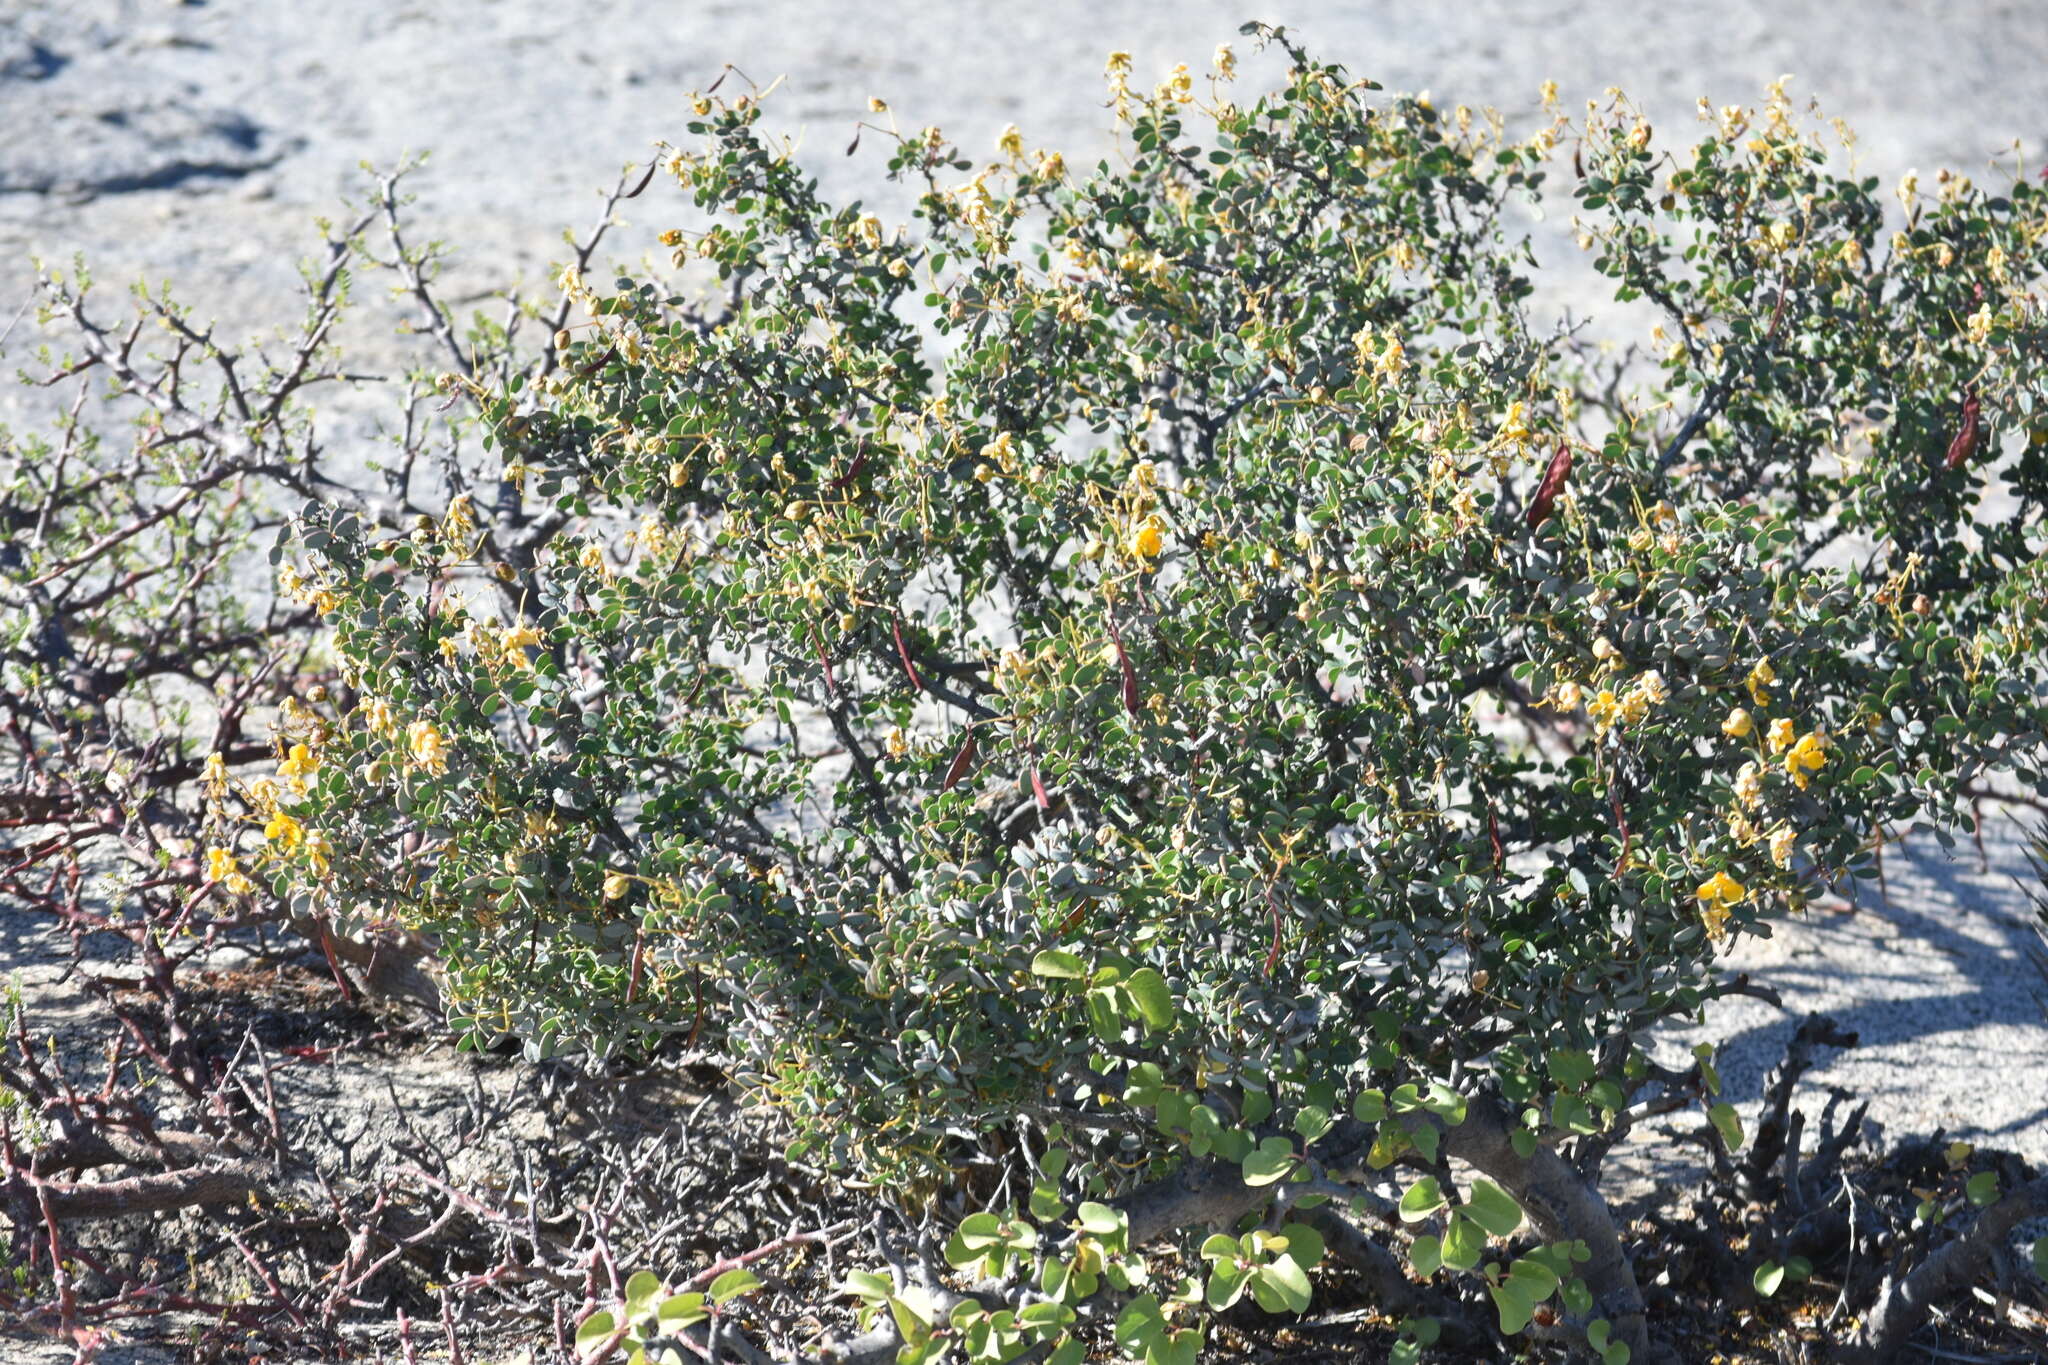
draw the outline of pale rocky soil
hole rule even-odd
[[[1098,72],[1109,48],[1129,49],[1141,78],[1184,59],[1198,70],[1251,10],[1241,3],[813,4],[637,0],[354,0],[331,5],[279,0],[0,0],[0,329],[27,296],[31,252],[57,261],[82,250],[106,285],[165,280],[232,331],[289,320],[294,260],[317,240],[310,224],[359,187],[358,164],[431,148],[415,220],[461,249],[450,296],[479,299],[513,281],[542,286],[565,226],[587,226],[597,189],[659,138],[686,139],[684,92],[709,85],[728,61],[760,84],[788,75],[773,107],[831,193],[849,197],[879,182],[878,138],[853,160],[840,155],[871,95],[886,98],[906,127],[938,122],[970,149],[988,148],[1005,123],[1079,161],[1109,146]],[[1696,98],[1752,102],[1781,73],[1859,130],[1862,164],[1883,176],[1945,164],[1986,179],[1992,157],[2048,138],[2048,8],[2041,3],[1812,3],[1807,0],[1725,0],[1715,4],[1285,3],[1266,7],[1324,51],[1393,88],[1429,89],[1439,103],[1497,104],[1514,128],[1535,125],[1539,82],[1558,79],[1568,105],[1618,84],[1643,102],[1662,140],[1691,139]],[[1752,1104],[1799,1011],[1822,1009],[1863,1034],[1863,1048],[1825,1057],[1808,1086],[1841,1085],[1872,1101],[1871,1117],[1895,1138],[1939,1128],[2048,1162],[2048,1027],[2024,894],[2024,829],[2009,814],[1986,807],[1986,868],[1966,842],[1952,857],[1925,839],[1889,860],[1889,897],[1867,890],[1853,914],[1829,905],[1730,959],[1785,993],[1789,1014],[1747,999],[1720,1006],[1702,1035],[1727,1039],[1723,1065],[1734,1099]],[[0,916],[0,975],[17,974],[44,1023],[92,1034],[91,1005],[56,981],[55,959],[18,916]],[[1552,224],[1538,229],[1539,255],[1564,273],[1545,306],[1587,313],[1598,301]],[[336,1070],[337,1103],[406,1108],[372,1067],[353,1080]],[[0,381],[0,423],[40,422],[50,399]],[[680,207],[656,192],[634,203],[633,252]],[[1636,1145],[1640,1171],[1656,1170],[1673,1149],[1656,1136]],[[24,320],[0,361],[11,372],[33,336]],[[1247,88],[1268,71],[1240,40]],[[452,1057],[445,1078],[451,1093],[475,1082]]]

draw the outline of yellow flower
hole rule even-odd
[[[286,853],[296,849],[304,839],[304,830],[299,821],[288,813],[278,812],[265,824],[264,832],[266,839],[278,844]]]
[[[216,751],[209,754],[203,764],[202,775],[209,788],[219,789],[224,788],[228,778],[224,757],[220,752]]]
[[[384,699],[367,695],[359,705],[366,727],[370,732],[389,738],[396,736],[397,728],[390,705]]]
[[[900,727],[891,727],[885,738],[885,745],[888,756],[893,759],[901,759],[908,753],[909,747],[908,739]]]
[[[1755,705],[1762,706],[1768,704],[1769,698],[1767,687],[1777,679],[1769,660],[1760,660],[1752,669],[1746,678],[1746,684]]]
[[[295,786],[300,784],[318,768],[320,760],[307,744],[300,743],[290,746],[287,757],[279,765],[279,776],[293,780]]]
[[[1551,704],[1561,711],[1574,711],[1581,705],[1583,698],[1583,690],[1578,683],[1567,680],[1553,685],[1550,694]]]
[[[1597,638],[1591,648],[1593,656],[1604,663],[1612,663],[1618,656],[1618,652],[1610,640],[1603,636]]]
[[[623,898],[630,889],[630,879],[627,874],[617,871],[607,872],[603,885],[603,895],[606,900],[617,900]]]
[[[1759,836],[1757,829],[1747,817],[1738,812],[1731,815],[1728,822],[1730,835],[1739,845],[1747,846],[1755,842]]]
[[[507,655],[518,667],[530,667],[530,660],[524,651],[528,648],[542,644],[542,635],[533,627],[523,623],[503,631],[499,644]]]
[[[1231,45],[1227,42],[1218,44],[1212,57],[1212,66],[1218,79],[1228,81],[1234,78],[1237,60]]]
[[[1710,937],[1716,939],[1724,937],[1726,932],[1726,922],[1730,908],[1742,902],[1747,896],[1746,888],[1725,872],[1719,872],[1698,886],[1695,893],[1700,905],[1701,916]]]
[[[1796,731],[1791,719],[1781,718],[1772,723],[1767,733],[1766,741],[1769,752],[1775,755],[1784,752],[1795,743]]]
[[[1127,76],[1131,69],[1132,61],[1130,53],[1121,50],[1111,52],[1108,56],[1105,68],[1105,74],[1113,78]]]
[[[212,847],[207,850],[206,857],[207,868],[204,879],[209,882],[224,881],[237,870],[237,863],[232,851],[219,847]]]
[[[1610,689],[1601,689],[1587,705],[1588,714],[1594,722],[1597,734],[1603,734],[1623,718],[1623,704]]]
[[[1163,548],[1164,536],[1164,525],[1157,516],[1149,516],[1133,530],[1129,539],[1129,550],[1134,557],[1148,561],[1156,558]]]
[[[438,775],[446,772],[449,747],[445,738],[432,722],[423,720],[412,723],[408,728],[408,748],[411,765]]]
[[[1399,339],[1389,336],[1385,341],[1374,366],[1375,372],[1380,375],[1390,377],[1398,375],[1407,368],[1405,350]]]
[[[1769,835],[1769,850],[1774,863],[1780,867],[1788,866],[1792,855],[1796,848],[1797,836],[1789,825],[1780,823]]]
[[[1525,404],[1520,399],[1510,402],[1496,439],[1498,443],[1526,444],[1533,440],[1534,434],[1530,428]]]
[[[597,572],[608,580],[611,574],[610,566],[603,552],[602,547],[594,542],[586,544],[579,553],[578,562],[583,568]]]
[[[310,865],[316,876],[325,879],[330,873],[331,845],[326,836],[318,831],[308,831],[305,837],[304,844]]]
[[[1658,705],[1668,700],[1668,690],[1660,672],[1652,670],[1640,674],[1635,685],[1635,692],[1648,705]]]
[[[1828,760],[1823,748],[1823,742],[1819,733],[1810,733],[1798,740],[1784,756],[1786,769],[1800,789],[1806,789],[1810,780],[1810,774],[1824,767]]]
[[[1024,150],[1021,132],[1016,123],[1011,123],[1003,129],[997,140],[998,149],[1010,157],[1021,157]]]
[[[1748,710],[1738,707],[1731,711],[1723,723],[1721,729],[1724,734],[1740,740],[1750,735],[1754,729],[1753,718]]]
[[[1758,802],[1762,793],[1761,771],[1755,763],[1747,763],[1739,771],[1734,784],[1735,795],[1740,803],[1745,807],[1753,808]]]
[[[1988,340],[1994,323],[1994,317],[1989,303],[1985,303],[1966,320],[1966,335],[1973,344],[1982,345]]]

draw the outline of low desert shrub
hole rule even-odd
[[[1280,89],[1236,105],[1232,54],[1145,91],[1113,55],[1110,94],[1125,135],[1116,160],[1079,168],[1008,133],[987,165],[876,111],[893,178],[919,192],[916,232],[823,200],[749,95],[698,99],[691,145],[657,167],[677,187],[668,266],[606,282],[572,268],[551,368],[446,376],[481,412],[489,450],[432,469],[442,501],[413,525],[312,496],[273,555],[285,593],[329,624],[337,679],[284,712],[277,774],[224,784],[226,862],[342,928],[395,922],[438,943],[458,1024],[476,1041],[520,1037],[538,1054],[709,1048],[795,1124],[795,1153],[921,1202],[958,1192],[943,1259],[970,1282],[855,1275],[877,1329],[842,1350],[1080,1360],[1082,1318],[1109,1313],[1124,1349],[1158,1362],[1194,1356],[1206,1308],[1302,1309],[1323,1250],[1378,1206],[1418,1276],[1484,1276],[1503,1331],[1589,1343],[1614,1363],[1647,1344],[1644,1302],[1595,1183],[1601,1156],[1644,1112],[1697,1101],[1732,1149],[1742,1137],[1705,1056],[1681,1073],[1650,1060],[1648,1033],[1729,991],[1716,957],[1919,821],[1952,827],[1984,772],[2041,780],[2044,443],[2043,190],[2022,178],[1989,191],[1955,177],[1888,190],[1842,171],[1785,96],[1713,113],[1689,148],[1615,98],[1515,141],[1491,118],[1393,97],[1261,29],[1292,63]],[[1527,322],[1534,259],[1505,209],[1542,197],[1571,205],[1580,244],[1622,305],[1656,310],[1652,350],[1612,351]],[[1457,1291],[1414,1285],[1379,1243],[1359,1239],[1416,1351]],[[1155,1275],[1140,1248],[1178,1235],[1204,1274]],[[1398,1208],[1371,1192],[1398,1169]]]

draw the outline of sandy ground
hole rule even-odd
[[[1183,59],[1199,70],[1247,14],[1238,4],[820,5],[634,0],[356,0],[334,5],[301,0],[0,0],[0,328],[27,295],[31,251],[59,260],[83,250],[108,283],[164,278],[233,331],[283,319],[295,260],[314,240],[311,223],[361,182],[357,164],[432,149],[417,216],[463,251],[453,295],[543,278],[565,227],[591,217],[594,190],[660,138],[685,139],[685,92],[712,83],[729,62],[760,84],[787,75],[773,108],[831,194],[851,196],[879,182],[878,138],[852,160],[840,155],[870,96],[886,98],[906,127],[938,122],[970,149],[989,148],[1006,123],[1079,161],[1109,148],[1099,71],[1108,49],[1129,49],[1141,78]],[[1638,98],[1664,138],[1690,139],[1696,98],[1752,102],[1780,74],[1858,128],[1864,167],[1883,176],[1945,164],[1984,178],[1993,156],[2048,134],[2048,3],[1715,3],[1298,3],[1267,8],[1327,53],[1393,88],[1430,89],[1439,104],[1497,105],[1515,129],[1536,126],[1539,83],[1556,78],[1569,105],[1617,84]],[[1718,1009],[1706,1033],[1728,1038],[1725,1068],[1734,1098],[1751,1103],[1800,1010],[1826,1009],[1863,1034],[1864,1048],[1827,1057],[1812,1083],[1843,1085],[1872,1100],[1872,1117],[1894,1135],[1943,1129],[2048,1159],[2048,1024],[2025,952],[2032,933],[2016,876],[2026,873],[2021,826],[1987,809],[1987,868],[1967,845],[1952,859],[1927,840],[1891,860],[1890,896],[1848,914],[1828,908],[1740,950],[1731,963],[1784,990],[1790,1014],[1744,999]],[[1585,307],[1592,298],[1548,233],[1538,251],[1565,273],[1549,305]],[[0,422],[40,420],[49,399],[0,382]],[[654,195],[633,204],[641,230],[658,229],[668,208]],[[0,933],[0,974],[25,963],[20,939]],[[1270,72],[1240,40],[1246,88]],[[4,365],[20,363],[25,336],[17,334]]]

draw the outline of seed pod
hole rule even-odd
[[[1035,801],[1040,809],[1050,811],[1051,803],[1038,768],[1034,766],[1030,771],[1030,781]]]
[[[1568,443],[1560,443],[1538,485],[1527,512],[1527,523],[1532,531],[1541,525],[1551,514],[1556,497],[1564,488],[1572,467],[1573,453]]]
[[[1980,402],[1974,390],[1968,390],[1965,396],[1959,428],[1949,445],[1943,465],[1944,471],[1953,472],[1968,462],[1975,453],[1980,439],[1981,421]]]
[[[920,692],[924,691],[924,685],[912,661],[902,634],[900,616],[892,617],[892,635],[902,664],[908,678],[914,689]]]
[[[941,785],[942,792],[950,790],[965,776],[975,757],[978,742],[972,725],[967,729],[965,740],[949,766]]]
[[[1137,678],[1122,641],[1120,631],[1113,615],[1108,617],[1108,624],[1121,675],[1121,695],[1124,707],[1131,716],[1136,717],[1140,712],[1140,705]]]

